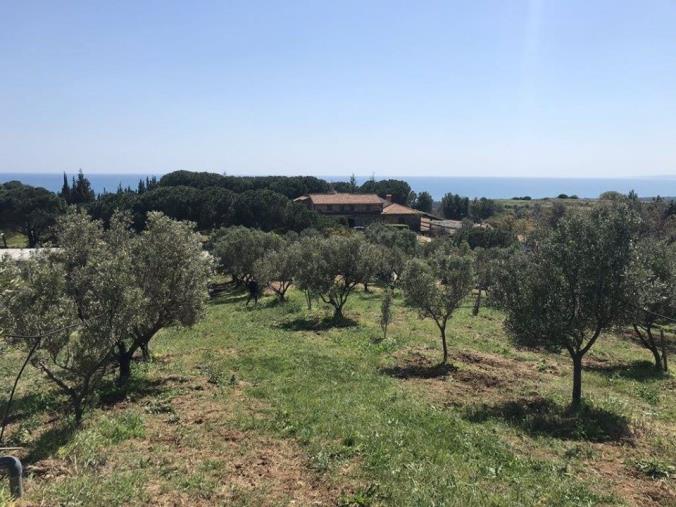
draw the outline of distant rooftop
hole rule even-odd
[[[420,215],[425,214],[418,210],[412,209],[412,208],[395,203],[387,204],[387,200],[385,206],[382,212],[382,214],[408,215]]]
[[[311,194],[297,198],[295,201],[302,201],[308,199],[314,204],[323,205],[369,205],[382,204],[383,200],[376,194],[363,194],[341,193],[332,193],[328,194]]]

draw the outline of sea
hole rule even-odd
[[[595,198],[605,191],[615,191],[626,193],[633,190],[642,198],[659,196],[666,197],[676,197],[676,175],[639,178],[575,178],[483,177],[449,177],[397,176],[392,178],[406,180],[415,192],[428,191],[435,200],[440,200],[443,195],[449,192],[472,198],[481,197],[500,199],[528,196],[535,198],[555,197],[561,194],[576,195],[580,198]],[[120,186],[136,188],[140,179],[153,176],[160,178],[162,174],[136,174],[120,173],[116,174],[92,173],[85,173],[96,193],[113,192]],[[63,173],[9,173],[0,173],[0,183],[13,180],[18,180],[26,184],[43,187],[49,190],[57,192],[62,188]],[[348,181],[350,176],[319,176],[329,181]],[[369,177],[356,177],[357,183],[362,184]],[[388,179],[384,176],[376,179]],[[68,174],[69,179],[74,175]]]

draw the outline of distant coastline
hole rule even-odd
[[[611,190],[626,193],[633,189],[641,197],[653,197],[659,195],[665,197],[676,197],[676,176],[665,175],[639,178],[567,178],[493,177],[443,177],[397,176],[391,178],[406,180],[415,192],[429,191],[435,200],[439,200],[445,193],[450,192],[470,197],[485,197],[499,199],[507,199],[517,196],[528,196],[535,198],[554,197],[562,193],[576,195],[581,198],[597,198],[602,192]],[[162,174],[123,174],[85,173],[97,193],[117,191],[118,186],[136,188],[139,180],[154,176],[160,178]],[[55,192],[60,190],[63,179],[62,173],[0,173],[0,182],[18,180],[30,185],[43,187]],[[349,175],[343,176],[318,176],[329,181],[345,181],[349,179]],[[370,177],[356,176],[358,184],[366,181]],[[376,179],[388,179],[388,176],[377,176]]]

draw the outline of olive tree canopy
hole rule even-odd
[[[221,270],[225,273],[231,275],[237,284],[246,283],[254,274],[254,267],[257,260],[261,259],[269,252],[281,249],[285,242],[284,238],[275,233],[269,233],[254,229],[238,226],[215,231],[211,251],[218,262]]]
[[[124,382],[128,378],[131,358],[139,348],[147,359],[149,343],[160,329],[171,326],[190,326],[199,320],[205,311],[208,298],[208,281],[212,271],[212,259],[202,248],[201,237],[195,230],[195,224],[191,222],[181,222],[171,219],[159,212],[152,212],[147,215],[146,228],[142,233],[129,236],[129,250],[133,265],[131,282],[140,295],[135,321],[129,333],[116,342],[117,356],[120,367],[120,381]],[[124,248],[120,245],[111,244],[111,248]],[[118,238],[124,233],[119,230]]]
[[[275,293],[280,301],[285,301],[285,297],[286,293],[293,281],[294,273],[298,264],[303,262],[302,252],[290,245],[284,245],[284,247],[277,250],[270,251],[254,263],[253,274],[254,278],[262,287],[267,286]]]
[[[516,343],[532,347],[539,347],[552,351],[566,350],[571,356],[574,372],[572,402],[573,407],[579,406],[581,399],[582,358],[592,347],[603,331],[623,322],[627,306],[627,270],[631,261],[632,239],[637,221],[630,209],[623,204],[597,206],[589,212],[570,213],[563,217],[552,231],[542,239],[532,251],[516,255],[499,274],[497,299],[506,311],[505,327]]]
[[[31,362],[70,399],[76,422],[80,421],[85,407],[90,401],[108,366],[115,343],[129,332],[138,321],[137,310],[141,295],[133,282],[131,257],[128,249],[113,249],[109,247],[113,231],[104,231],[100,222],[91,220],[85,213],[72,211],[58,221],[57,238],[61,249],[56,253],[36,255],[18,266],[19,277],[18,288],[2,303],[9,305],[11,316],[11,333],[7,333],[7,339],[32,353]]]
[[[470,259],[464,256],[439,254],[426,261],[414,259],[408,263],[402,278],[402,286],[407,304],[418,309],[421,317],[433,319],[439,330],[443,349],[443,357],[442,364],[446,364],[448,359],[448,352],[446,338],[446,326],[453,313],[470,291],[473,284],[472,267]]]
[[[631,287],[631,296],[633,304],[628,308],[629,318],[639,342],[653,354],[656,369],[667,371],[666,344],[654,335],[658,332],[657,328],[664,324],[670,323],[668,318],[675,314],[676,304],[676,243],[672,243],[662,240],[649,240],[641,242],[636,246],[629,276]]]
[[[334,318],[339,319],[343,318],[343,308],[349,296],[357,284],[365,280],[367,268],[363,256],[366,251],[362,246],[364,242],[363,238],[357,235],[348,236],[334,236],[324,239],[316,237],[311,237],[300,241],[297,246],[304,249],[304,262],[300,263],[297,268],[296,277],[299,287],[319,296],[324,302],[334,307]]]

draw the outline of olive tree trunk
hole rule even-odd
[[[571,409],[576,410],[581,406],[582,394],[582,360],[583,354],[577,353],[572,355],[573,365],[573,380]]]
[[[664,341],[664,334],[661,330],[661,343],[659,347],[650,327],[644,327],[645,333],[642,333],[637,324],[633,325],[634,330],[642,345],[650,351],[653,356],[655,369],[661,371],[667,371],[666,364],[666,349]]]
[[[479,313],[481,302],[482,295],[482,291],[480,287],[478,291],[478,292],[472,312],[473,316],[477,316]]]

